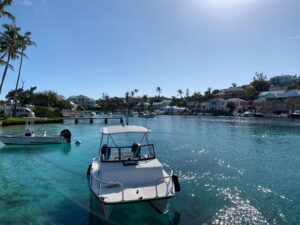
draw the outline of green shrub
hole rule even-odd
[[[62,117],[62,113],[58,110],[57,109],[53,110],[50,109],[46,107],[36,107],[34,111],[35,112],[35,116],[38,117],[42,117],[53,118]]]

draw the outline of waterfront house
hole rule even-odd
[[[280,96],[286,92],[283,90],[279,90],[281,91],[270,91],[260,92],[258,96],[258,99],[264,99],[272,97],[276,97]]]
[[[248,110],[249,102],[245,100],[238,98],[230,98],[229,100],[228,98],[226,102],[228,103],[231,102],[235,105],[235,107],[234,111],[237,112],[243,112]]]
[[[254,107],[255,112],[264,113],[265,113],[266,109],[266,99],[264,98],[260,98],[262,99],[255,99],[252,103],[253,109]]]
[[[286,86],[293,84],[294,84],[300,80],[300,78],[295,75],[278,75],[280,76],[275,76],[271,78],[270,79],[270,83],[271,85],[283,87]]]
[[[186,106],[188,109],[189,110],[193,111],[202,110],[202,103],[199,101],[189,101]]]
[[[74,103],[79,106],[81,106],[85,108],[92,108],[97,106],[96,101],[93,99],[89,97],[83,95],[80,95],[76,96],[71,96],[67,99],[71,102]]]
[[[152,107],[154,110],[161,110],[166,107],[169,106],[170,106],[170,105],[172,101],[167,99],[165,99],[160,102],[153,102]]]
[[[293,89],[281,94],[277,94],[276,96],[271,96],[266,98],[266,112],[271,113],[279,114],[282,113],[292,113],[296,110],[300,110],[300,90],[296,89]]]
[[[226,99],[235,98],[245,98],[246,96],[246,92],[244,88],[240,87],[231,87],[227,89],[225,89],[221,91],[218,94],[214,95],[218,98]]]
[[[207,103],[206,108],[207,106],[206,110],[209,111],[227,111],[227,106],[226,108],[227,102],[227,101],[221,98],[216,98],[209,100]]]
[[[282,95],[286,91],[281,90],[279,91],[270,91],[260,92],[257,99],[253,101],[253,106],[256,112],[266,113],[269,112],[267,108],[267,98],[276,98]]]
[[[183,113],[185,110],[186,112],[186,108],[182,107],[174,106],[167,106],[162,109],[163,110],[165,114],[170,114],[175,115]]]

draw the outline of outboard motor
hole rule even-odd
[[[60,134],[62,138],[63,137],[69,144],[71,141],[71,132],[67,129],[63,129],[65,130],[62,130]]]
[[[87,176],[90,176],[91,168],[92,168],[92,164],[89,164],[87,171]]]
[[[173,176],[172,174],[172,179],[174,184],[175,190],[175,192],[179,192],[180,190],[180,185],[179,181],[178,176],[174,174]]]

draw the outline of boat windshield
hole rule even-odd
[[[155,157],[155,153],[153,144],[148,144],[142,145],[135,143],[131,146],[117,147],[111,147],[104,144],[101,149],[101,161],[109,162],[130,161],[136,161],[154,159]]]
[[[147,160],[155,158],[155,153],[153,144],[149,144],[148,135],[149,131],[147,128],[139,126],[111,126],[102,128],[102,135],[100,147],[99,154],[101,161],[111,162],[128,161],[132,161]]]

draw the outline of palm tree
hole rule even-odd
[[[13,101],[14,108],[13,112],[13,116],[15,116],[16,112],[16,103],[17,91],[19,83],[21,73],[23,58],[23,56],[27,58],[26,54],[24,53],[27,47],[30,46],[36,46],[35,42],[33,42],[30,38],[31,32],[26,32],[22,37],[20,34],[19,39],[19,44],[21,49],[20,56],[20,62],[18,74],[15,90],[15,95]]]
[[[12,1],[13,0],[0,0],[0,17],[2,17],[3,16],[8,18],[14,21],[15,23],[15,17],[10,13],[6,11],[5,10],[6,7],[11,5]]]
[[[11,59],[16,59],[18,56],[20,45],[19,41],[20,33],[19,35],[20,28],[15,25],[16,24],[12,25],[4,24],[3,27],[5,30],[3,34],[1,31],[0,42],[0,47],[1,59],[5,58],[6,57],[5,67],[0,85],[0,94],[1,94],[4,81],[9,67],[12,68],[9,63]]]
[[[182,97],[183,92],[180,88],[177,92],[179,96],[180,94],[181,99]]]
[[[148,96],[147,95],[143,95],[142,100],[143,103],[148,102]]]
[[[162,91],[161,87],[158,86],[156,89],[157,94],[158,92],[159,98]]]
[[[129,98],[129,92],[125,92],[125,103],[128,104]]]
[[[235,88],[237,87],[237,84],[236,83],[232,83],[232,87]]]
[[[134,89],[135,94],[136,94],[140,91],[138,89]]]
[[[130,92],[131,98],[135,97],[134,96],[135,92],[133,91]]]
[[[188,99],[189,95],[190,92],[188,88],[186,90],[186,96]]]

